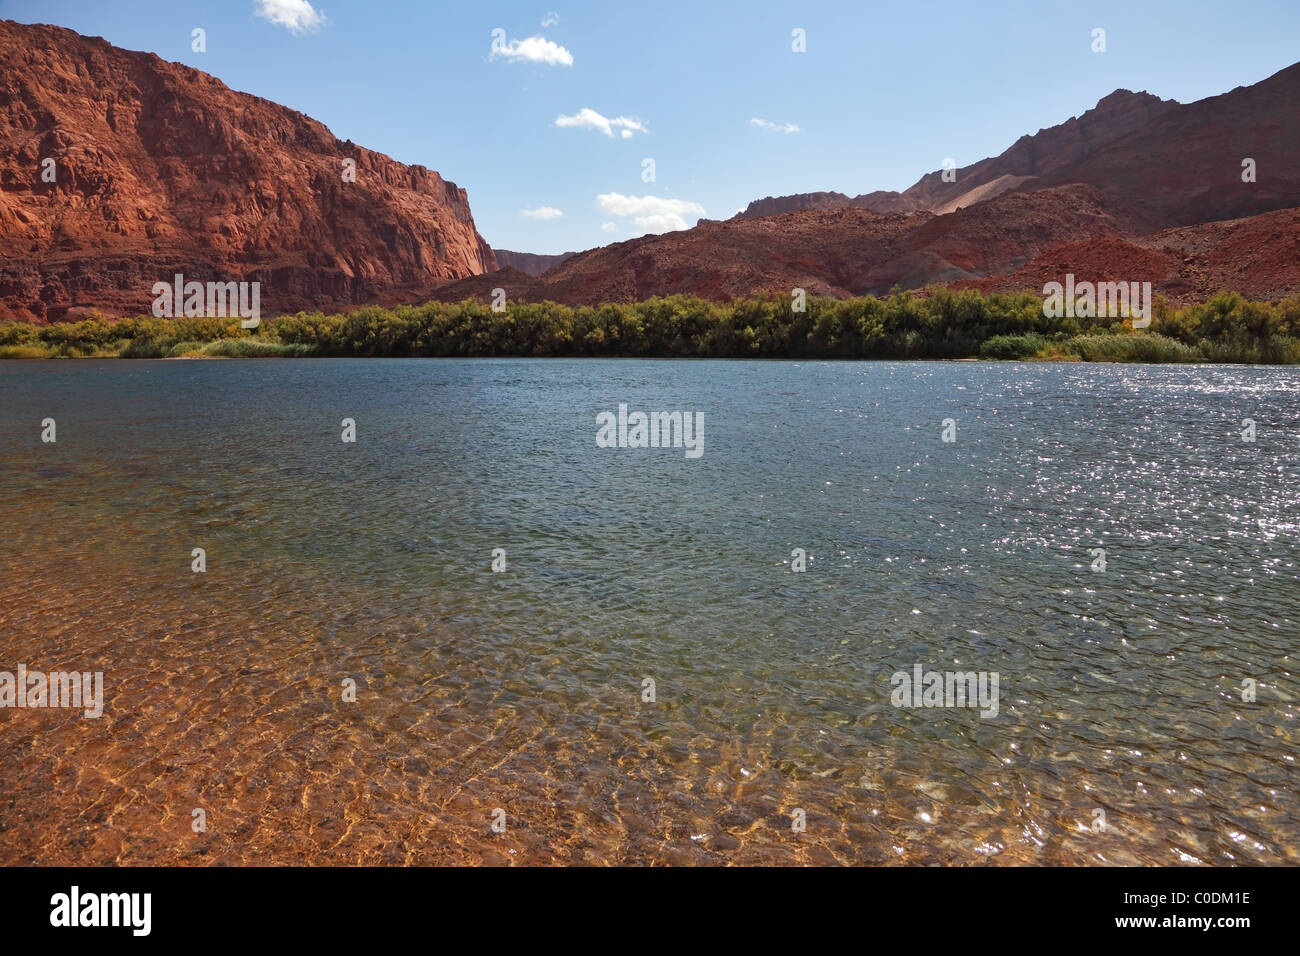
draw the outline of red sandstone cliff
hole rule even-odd
[[[0,316],[54,320],[94,308],[112,314],[148,312],[152,284],[179,272],[199,281],[260,281],[264,313],[358,303],[495,269],[493,253],[476,231],[465,192],[430,169],[402,163],[334,137],[324,125],[288,108],[229,88],[204,72],[59,28],[0,21]],[[42,160],[54,159],[55,183],[42,182]],[[356,182],[343,181],[343,160],[355,160]]]

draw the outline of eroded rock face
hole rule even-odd
[[[151,54],[127,51],[58,27],[0,22],[0,316],[55,320],[92,308],[111,314],[148,313],[152,284],[179,273],[200,281],[260,281],[264,313],[343,306],[475,275],[496,268],[492,251],[476,231],[465,192],[424,166],[410,166],[336,138],[316,120],[267,100],[231,90],[212,76]],[[344,160],[355,163],[355,182],[344,181]],[[54,182],[42,180],[51,158]]]

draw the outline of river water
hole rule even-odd
[[[577,360],[0,361],[0,669],[102,671],[104,715],[59,708],[0,708],[0,863],[511,863],[1296,864],[1299,833],[1295,662],[1300,611],[1300,369],[995,363],[863,363]],[[633,411],[698,413],[704,450],[597,446],[597,415]],[[905,705],[896,688],[916,670],[997,675],[997,708]],[[43,420],[54,419],[56,442],[42,442]]]

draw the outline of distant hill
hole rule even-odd
[[[577,253],[571,252],[555,255],[542,255],[518,252],[500,249],[494,249],[495,258],[499,268],[512,268],[528,275],[537,276],[577,255]]]

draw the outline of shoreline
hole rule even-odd
[[[257,360],[297,360],[308,359],[340,361],[368,360],[475,361],[516,361],[523,360],[544,362],[589,361],[781,362],[884,363],[957,363],[991,365],[1010,364],[1041,365],[1122,365],[1220,367],[1265,367],[1290,368],[1298,363],[1290,362],[1194,361],[1172,362],[1114,359],[1088,359],[1076,356],[1031,357],[1020,359],[991,358],[978,356],[960,357],[865,357],[851,358],[828,356],[729,356],[537,355],[513,354],[456,356],[444,355],[347,355],[316,354],[278,355],[270,354],[241,356],[198,354],[135,357],[112,353],[72,355],[60,354],[26,355],[8,355],[0,348],[0,362],[116,361],[137,362],[172,362],[177,361],[222,362],[240,359]]]

